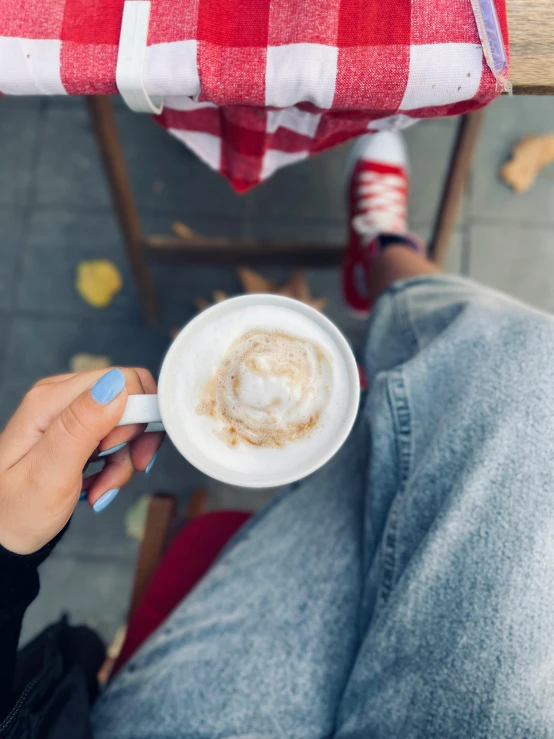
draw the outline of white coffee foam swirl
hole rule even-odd
[[[228,348],[213,376],[204,387],[196,411],[199,415],[206,415],[221,423],[220,437],[232,448],[241,442],[258,447],[280,447],[304,438],[315,430],[329,401],[333,379],[332,359],[317,342],[280,331],[253,329],[238,337]]]

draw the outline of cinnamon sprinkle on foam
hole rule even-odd
[[[231,448],[242,442],[255,447],[279,448],[304,438],[315,430],[328,402],[332,386],[332,360],[316,342],[283,332],[253,329],[237,338],[229,347],[213,376],[204,386],[196,408],[197,414],[208,416],[218,422],[218,434]]]

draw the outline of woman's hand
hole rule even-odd
[[[86,491],[89,503],[99,511],[104,503],[115,496],[117,490],[129,481],[135,471],[146,471],[163,439],[162,433],[143,433],[145,425],[116,426],[124,411],[128,394],[156,393],[156,382],[146,369],[114,368],[108,371],[104,370],[56,376],[39,381],[28,393],[0,436],[0,545],[14,553],[25,554],[37,551],[60,532],[71,516],[82,491]],[[83,480],[83,471],[89,461],[124,443],[118,451],[105,457],[106,464],[102,471]]]

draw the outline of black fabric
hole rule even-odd
[[[67,526],[56,538],[41,550],[31,555],[17,555],[0,546],[0,739],[92,739],[90,720],[90,707],[98,692],[96,675],[105,657],[105,647],[96,633],[86,627],[70,627],[65,616],[56,624],[46,629],[17,654],[17,649],[23,617],[26,609],[39,592],[38,566],[45,560],[66,530]]]
[[[18,652],[17,657],[14,685],[14,691],[17,696],[21,695],[25,688],[44,666],[48,658],[47,650],[59,651],[66,665],[70,663],[81,668],[85,680],[86,696],[91,706],[99,695],[99,688],[96,676],[104,661],[106,650],[105,645],[97,633],[87,626],[70,626],[65,615],[58,623],[48,627]],[[51,647],[54,642],[56,647]]]
[[[65,616],[58,623],[46,629],[18,654],[16,684],[18,697],[10,712],[0,723],[0,739],[92,739],[92,730],[90,722],[90,708],[98,693],[96,675],[102,664],[105,656],[105,647],[97,634],[87,627],[70,627]]]
[[[16,655],[23,617],[27,607],[37,597],[39,590],[39,578],[37,568],[48,556],[67,529],[68,525],[50,543],[35,553],[28,555],[19,555],[7,550],[0,545],[0,719],[4,717],[13,705],[14,699],[13,685]]]

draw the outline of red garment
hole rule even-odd
[[[484,57],[470,0],[228,0],[152,0],[144,79],[149,95],[165,95],[165,108],[158,121],[228,179],[238,191],[246,190],[284,166],[379,127],[403,127],[416,119],[468,112],[489,103],[501,90]],[[123,0],[0,0],[0,91],[9,94],[81,94],[116,93],[115,75]],[[506,48],[507,32],[505,0],[495,0]]]
[[[220,552],[231,538],[253,514],[235,511],[220,511],[202,515],[182,528],[164,556],[129,624],[124,645],[114,668],[113,675],[124,665],[147,637],[168,617],[171,612],[194,587],[210,568]]]

